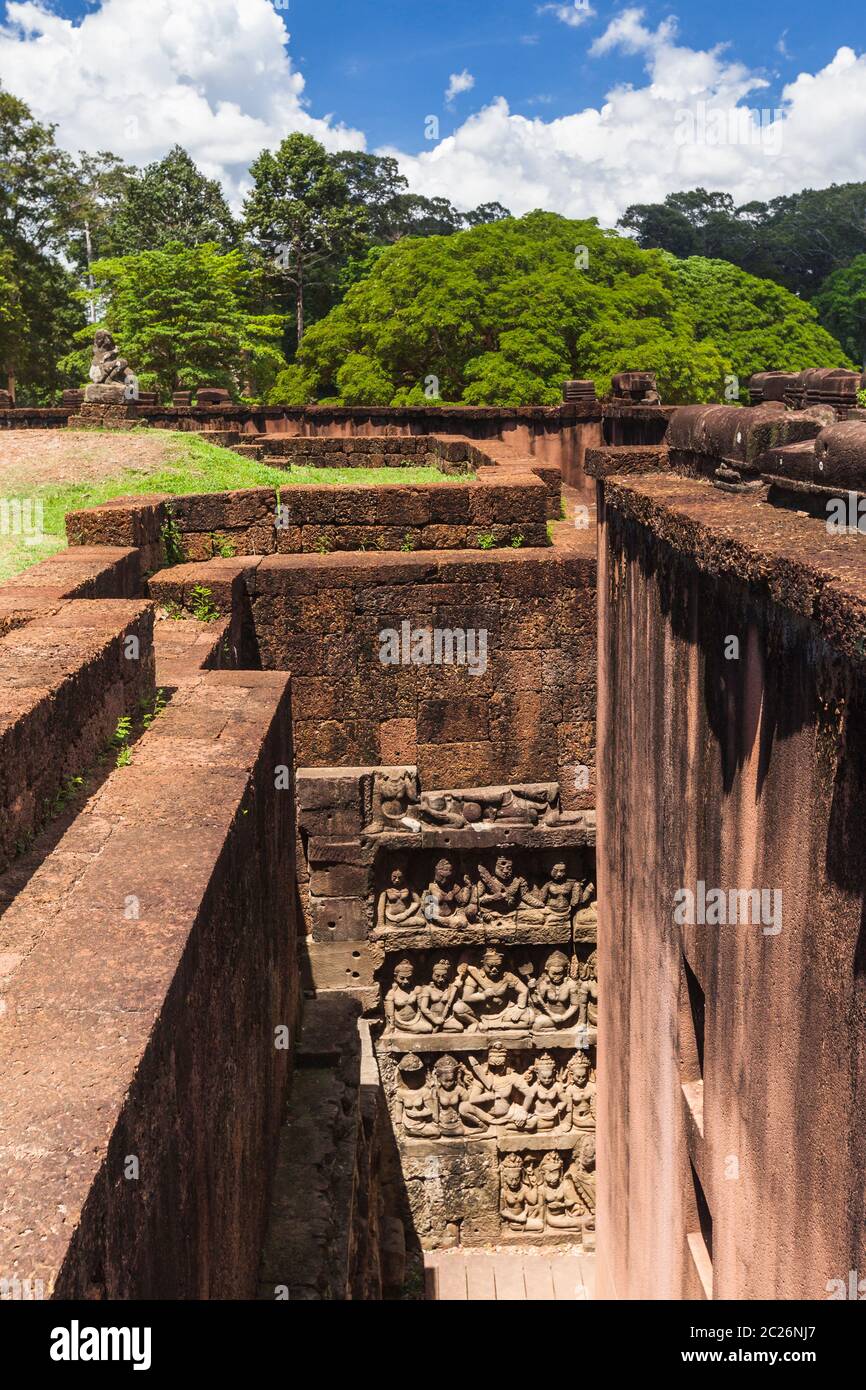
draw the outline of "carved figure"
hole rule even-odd
[[[456,883],[454,867],[448,859],[444,858],[435,865],[434,877],[423,894],[423,910],[425,919],[429,924],[454,928],[467,926],[477,915],[472,880],[465,874],[462,887]]]
[[[445,1137],[462,1137],[465,1131],[459,1108],[470,1100],[470,1090],[465,1082],[463,1069],[453,1056],[447,1054],[438,1058],[433,1068],[431,1088],[431,1111],[440,1136]]]
[[[419,1006],[420,986],[414,984],[414,966],[410,960],[404,958],[394,967],[393,982],[384,999],[384,1009],[387,1031],[392,1032],[397,1031],[411,1033],[428,1034],[434,1032],[434,1025],[421,1011]]]
[[[552,1150],[545,1154],[541,1162],[539,1172],[539,1196],[546,1227],[554,1229],[576,1230],[582,1228],[583,1213],[575,1208],[571,1200],[574,1188],[567,1185],[564,1179],[562,1158],[558,1151]]]
[[[597,952],[593,950],[580,971],[580,998],[579,1023],[591,1029],[597,1029],[598,1014]]]
[[[569,961],[563,952],[556,950],[548,956],[542,973],[536,985],[532,998],[537,1010],[534,1027],[539,1030],[566,1029],[579,1019],[583,995],[581,983],[569,976]]]
[[[509,1066],[506,1050],[498,1044],[493,1044],[488,1052],[485,1064],[470,1056],[468,1060],[476,1079],[471,1089],[470,1098],[460,1105],[460,1114],[467,1126],[481,1129],[510,1127],[519,1131],[535,1131],[536,1121],[529,1111],[532,1095],[530,1084]]]
[[[568,1170],[565,1181],[569,1200],[573,1208],[579,1208],[582,1214],[594,1216],[596,1207],[595,1135],[587,1135],[582,1142]]]
[[[471,1010],[463,1002],[460,996],[465,980],[465,974],[453,979],[451,963],[446,957],[434,962],[429,983],[421,987],[418,997],[418,1008],[423,1017],[429,1021],[434,1031],[461,1032],[476,1025]]]
[[[377,912],[377,925],[380,930],[384,929],[424,925],[425,921],[420,896],[406,884],[404,872],[401,868],[395,867],[390,874],[390,884],[379,896]]]
[[[566,862],[560,861],[552,866],[549,879],[537,891],[537,898],[546,908],[546,922],[553,924],[560,923],[569,924],[573,912],[588,903],[592,893],[592,885],[584,884],[568,875]]]
[[[411,1138],[438,1137],[439,1130],[434,1118],[429,1086],[421,1059],[415,1053],[405,1054],[398,1065],[400,1080],[396,1091],[395,1106],[395,1122],[405,1135]]]
[[[106,384],[125,384],[127,380],[134,376],[126,360],[119,356],[115,341],[111,333],[104,329],[100,329],[95,333],[91,366],[89,370],[90,381],[97,385]]]
[[[556,1060],[546,1052],[537,1059],[527,1075],[531,1087],[528,1103],[536,1122],[536,1130],[548,1132],[562,1128],[570,1128],[571,1098],[566,1087],[557,1075]]]
[[[577,1129],[594,1129],[596,1121],[596,1086],[592,1079],[591,1065],[587,1055],[578,1052],[570,1063],[566,1073],[567,1093],[569,1098],[571,1127]]]
[[[526,984],[512,972],[504,970],[504,954],[499,948],[490,946],[484,952],[480,966],[461,964],[457,973],[465,976],[462,1000],[479,1028],[491,1031],[526,1031],[532,1027],[535,1014],[529,1003],[529,990]]]
[[[537,1190],[528,1179],[523,1159],[518,1153],[509,1153],[502,1160],[500,1167],[500,1217],[505,1225],[519,1231],[543,1231],[544,1224],[540,1210]]]
[[[515,918],[519,907],[525,905],[537,910],[534,915],[540,920],[543,914],[539,911],[544,905],[533,895],[526,879],[515,874],[512,858],[501,854],[497,859],[493,873],[479,864],[480,885],[478,899],[482,922],[487,922],[499,919]]]
[[[372,781],[370,817],[364,829],[364,834],[376,834],[388,830],[404,830],[408,828],[402,823],[410,807],[418,803],[416,776],[407,768],[394,771],[375,771]]]

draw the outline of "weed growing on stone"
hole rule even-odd
[[[318,537],[315,547],[316,552],[323,555],[330,553],[333,549],[333,544],[331,540],[328,536],[323,534]]]
[[[401,552],[410,552],[414,550],[414,541],[410,533],[406,532],[400,546]]]
[[[212,601],[212,590],[204,585],[198,584],[193,587],[190,597],[190,611],[195,619],[202,622],[209,623],[217,620],[220,616],[219,610]]]
[[[521,548],[524,544],[524,535],[521,533],[517,533],[512,538],[510,543],[512,548]]]
[[[477,542],[478,548],[482,550],[489,550],[495,547],[496,542],[494,536],[490,533],[483,533],[478,535]]]
[[[161,537],[165,554],[167,568],[183,563],[185,558],[182,535],[176,521],[170,503],[166,506],[167,518],[161,529]]]
[[[235,543],[230,537],[220,533],[214,533],[212,536],[212,546],[214,556],[226,558],[234,557],[237,552]]]
[[[117,768],[127,766],[131,760],[132,751],[130,741],[132,734],[132,716],[124,715],[119,718],[111,742],[112,747],[117,750],[116,763]]]

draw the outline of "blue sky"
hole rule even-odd
[[[643,64],[638,56],[615,54],[591,61],[587,48],[623,5],[595,0],[596,15],[577,28],[570,28],[529,0],[290,0],[286,8],[275,7],[291,33],[293,60],[306,79],[306,95],[319,114],[333,114],[337,120],[365,131],[371,146],[391,144],[416,152],[424,147],[423,122],[427,113],[438,112],[446,135],[474,108],[505,95],[514,113],[560,117],[588,104],[598,105],[613,82],[641,82]],[[813,0],[786,0],[786,4],[736,0],[715,4],[690,0],[668,4],[644,3],[648,22],[655,24],[673,12],[679,17],[681,40],[697,50],[729,43],[731,53],[770,79],[770,105],[776,102],[781,82],[801,71],[822,68],[842,44],[855,44],[863,31],[863,18],[854,7],[816,6]],[[457,99],[452,110],[443,109],[442,97],[451,73],[466,69],[475,77],[475,88]],[[57,13],[76,20],[95,6],[62,1],[49,7]]]
[[[300,128],[332,148],[387,149],[419,192],[447,195],[462,207],[496,198],[520,213],[538,205],[612,224],[628,202],[652,200],[699,183],[729,191],[739,201],[866,177],[866,40],[859,12],[803,0],[709,4],[688,0],[590,0],[592,15],[577,17],[571,0],[380,0],[349,4],[321,0],[176,0],[7,0],[0,36],[0,81],[29,103],[38,117],[58,123],[58,137],[69,149],[110,147],[135,164],[147,163],[178,141],[237,201],[242,198],[248,165],[261,149]],[[754,113],[744,131],[707,135],[707,111],[721,119],[738,107]],[[779,120],[772,133],[761,125],[762,108],[777,108]],[[434,114],[440,122],[436,139],[425,139],[425,119]],[[456,78],[459,91],[449,103],[444,94]]]

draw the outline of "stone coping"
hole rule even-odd
[[[758,497],[718,491],[709,480],[659,473],[635,479],[614,476],[603,480],[605,522],[612,512],[640,526],[690,560],[702,572],[743,582],[817,625],[826,640],[854,663],[866,663],[866,553],[861,535],[831,535],[822,519],[764,504]]]
[[[0,1091],[0,1164],[4,1176],[0,1215],[0,1269],[4,1277],[43,1280],[47,1297],[248,1297],[253,1294],[271,1159],[288,1072],[288,1054],[273,1047],[274,1023],[293,1025],[292,987],[293,922],[283,883],[291,868],[292,813],[274,792],[273,763],[291,760],[287,675],[261,672],[211,672],[185,687],[136,744],[130,764],[111,773],[0,920]],[[140,1159],[139,1180],[125,1182],[125,1155]],[[208,1203],[190,1201],[207,1191]]]
[[[582,1052],[595,1045],[597,1028],[588,1026],[562,1030],[528,1029],[516,1032],[491,1029],[487,1030],[423,1034],[417,1033],[383,1032],[376,1042],[377,1049],[394,1055],[412,1052],[447,1054],[486,1052],[494,1044],[503,1046],[510,1051],[546,1050],[552,1048],[559,1048]]]

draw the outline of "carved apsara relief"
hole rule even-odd
[[[385,1034],[477,1033],[518,1034],[580,1030],[586,1043],[594,1042],[597,1022],[596,952],[591,952],[585,960],[558,949],[544,952],[539,969],[533,960],[538,950],[516,948],[509,953],[494,944],[481,949],[463,951],[456,962],[444,955],[434,958],[429,966],[419,966],[407,956],[394,963],[384,998]]]
[[[539,855],[522,855],[531,862],[521,871],[516,865],[514,853],[502,851],[490,856],[462,856],[468,863],[461,873],[452,856],[442,856],[435,861],[432,874],[425,882],[417,869],[410,875],[402,865],[393,865],[386,872],[385,885],[377,896],[375,919],[378,932],[424,927],[437,927],[457,931],[475,925],[494,927],[539,926],[562,929],[563,940],[568,938],[575,915],[590,904],[594,896],[594,884],[588,879],[569,871],[568,857],[548,851],[549,867],[539,863]]]
[[[459,1058],[447,1053],[426,1061],[415,1052],[405,1053],[397,1063],[398,1080],[395,1095],[394,1118],[398,1137],[406,1139],[444,1139],[497,1138],[504,1135],[576,1135],[595,1131],[595,1088],[590,1057],[580,1051],[561,1061],[547,1052],[533,1058],[521,1069],[504,1045],[494,1042],[485,1053],[468,1053]]]
[[[571,1232],[579,1235],[586,1249],[594,1245],[595,1217],[595,1135],[587,1135],[573,1152],[567,1165],[561,1153],[554,1149],[541,1154],[506,1153],[500,1161],[500,1216],[503,1232],[514,1235]]]

